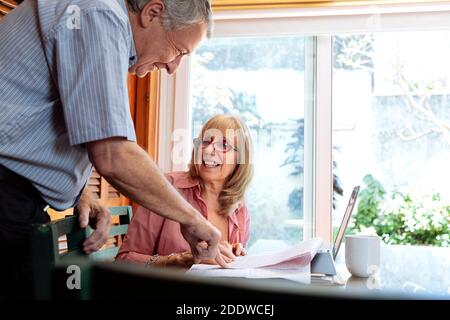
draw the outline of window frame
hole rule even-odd
[[[305,105],[305,172],[304,217],[305,221],[304,238],[321,237],[327,243],[332,243],[332,198],[333,194],[332,159],[332,34],[395,31],[450,29],[450,4],[434,3],[419,3],[414,5],[396,4],[373,6],[347,6],[343,8],[309,8],[300,10],[292,9],[241,11],[220,11],[214,14],[215,24],[214,37],[253,36],[297,35],[314,36],[312,43],[308,47],[314,50],[314,64],[305,72],[314,72],[315,76],[312,84],[314,95],[306,98]],[[176,74],[170,76],[165,73],[161,74],[161,104],[164,108],[160,115],[159,152],[158,163],[164,171],[183,170],[183,166],[170,164],[170,154],[174,143],[170,133],[177,129],[190,129],[189,102],[190,56],[184,59]],[[191,145],[186,140],[185,149]]]
[[[440,0],[284,0],[280,2],[272,0],[213,0],[212,2],[213,10],[251,10],[272,9],[285,8],[332,7],[341,7],[359,5],[371,5],[402,4],[404,5],[418,3],[433,3],[440,2]]]

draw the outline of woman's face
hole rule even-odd
[[[205,133],[199,146],[202,158],[202,161],[199,167],[199,175],[204,182],[214,183],[212,182],[223,184],[226,180],[233,172],[235,169],[237,164],[236,137],[230,141],[225,138],[221,135],[215,136]]]

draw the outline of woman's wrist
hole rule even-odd
[[[170,266],[182,268],[190,268],[194,262],[193,255],[189,252],[181,252],[183,253],[179,253],[173,254],[167,257],[167,261],[166,266]]]
[[[150,257],[146,263],[146,266],[167,267],[175,267],[190,268],[194,262],[193,255],[189,252],[184,252],[180,253],[173,253],[169,255],[164,256],[156,255]]]
[[[145,262],[145,266],[150,266],[157,265],[157,261],[159,261],[161,257],[157,254],[156,254],[152,256],[150,256],[150,258]]]
[[[157,266],[158,267],[163,267],[163,268],[169,265],[170,265],[170,261],[171,257],[175,255],[173,252],[172,254],[165,256],[158,256],[158,258],[154,261],[153,265]]]

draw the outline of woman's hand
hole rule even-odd
[[[232,250],[235,256],[245,256],[246,254],[246,250],[241,243],[236,243],[232,244]]]
[[[184,269],[188,269],[194,264],[194,260],[193,256],[191,252],[183,252],[181,253],[176,253],[165,256],[158,256],[158,257],[153,264],[154,266],[159,267],[175,267]]]
[[[193,256],[191,252],[183,252],[181,253],[176,253],[165,256],[159,256],[152,265],[159,267],[176,267],[184,269],[188,269],[194,264],[194,260]],[[241,243],[237,243],[231,244],[226,241],[221,241],[219,244],[219,248],[222,258],[226,263],[230,263],[234,261],[237,256],[243,256],[247,253],[245,249]],[[200,262],[202,264],[217,264],[217,261],[213,259],[205,259]]]

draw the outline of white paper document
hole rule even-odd
[[[225,269],[215,265],[207,265],[197,264],[192,266],[188,273],[204,276],[229,277],[264,278],[283,278],[305,283],[310,283],[310,263],[317,252],[322,245],[322,239],[315,238],[279,251],[245,256],[236,258],[234,262],[230,264],[230,268]]]

